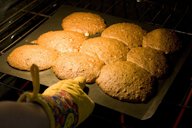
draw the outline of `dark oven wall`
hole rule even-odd
[[[98,1],[92,0],[65,0],[65,4],[77,7],[84,8],[97,11],[108,14],[128,19],[135,20],[141,22],[148,22],[159,25],[163,27],[169,28],[180,31],[185,32],[191,35],[192,31],[192,28],[190,24],[192,21],[192,11],[191,6],[192,8],[192,2],[189,0],[137,0],[96,0]]]

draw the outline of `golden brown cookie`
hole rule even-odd
[[[40,45],[44,47],[51,48],[61,53],[68,52],[78,52],[80,47],[81,46],[83,42],[87,37],[86,37],[82,34],[76,32],[68,31],[59,30],[57,31],[50,31],[43,34],[39,36],[37,40],[35,42]]]
[[[100,72],[101,67],[105,64],[97,58],[94,58],[88,55],[80,53],[65,53],[61,55],[60,55],[55,62],[52,67],[53,71],[58,78],[61,79],[69,79],[74,78],[80,76],[85,77],[87,83],[93,83],[98,76]]]
[[[8,55],[7,60],[8,64],[13,67],[20,70],[25,70],[29,71],[32,64],[36,64],[39,68],[39,70],[43,70],[47,69],[51,67],[53,62],[54,62],[58,54],[54,51],[50,49],[45,48],[38,45],[23,45],[16,48]]]
[[[129,61],[136,64],[137,65],[151,73],[154,76],[158,78],[162,77],[163,76],[167,73],[168,69],[167,59],[166,59],[165,55],[161,52],[159,52],[153,49],[149,48],[138,47],[136,48],[131,49],[127,55],[127,61]]]
[[[142,43],[143,37],[146,33],[140,26],[132,23],[128,23],[127,22],[123,23],[117,23],[110,26],[103,31],[101,35],[103,37],[111,38],[116,39],[123,42],[125,44],[131,49],[131,48],[138,47],[142,46]]]
[[[99,76],[96,80],[96,82],[103,92],[107,94],[112,97],[122,101],[135,102],[143,102],[147,100],[152,93],[154,81],[154,79],[149,72],[148,72],[135,64],[131,62],[125,61],[117,61],[115,63],[103,66],[103,67]]]
[[[99,15],[94,13],[88,12],[75,12],[73,13],[72,13],[64,18],[62,22],[62,26],[64,30],[66,30],[78,32],[82,33],[86,36],[94,35],[98,33],[101,33],[106,27],[106,25],[103,18]]]
[[[143,41],[143,47],[148,47],[164,52],[165,54],[172,53],[180,49],[181,45],[179,42],[178,38],[175,32],[172,31],[167,29],[161,28],[157,29],[155,29],[146,34],[146,36],[144,36]]]
[[[109,38],[99,37],[94,37],[96,38],[91,38],[87,40],[85,40],[80,49],[80,52],[87,54],[91,56],[97,57],[101,60],[106,64],[112,63],[119,60],[126,60],[127,54],[129,50],[127,46],[121,42],[117,40]]]

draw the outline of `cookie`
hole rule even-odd
[[[52,66],[52,64],[55,60],[56,59],[58,54],[54,51],[50,49],[45,48],[38,45],[23,45],[16,48],[8,55],[7,60],[7,61],[10,66],[20,70],[25,70],[29,71],[32,65],[32,64],[36,64],[39,68],[39,70],[43,70],[48,69]]]
[[[84,40],[86,40],[87,37],[86,37],[82,34],[76,32],[68,31],[59,30],[57,31],[50,31],[43,34],[39,36],[37,40],[35,42],[39,45],[43,46],[44,47],[51,48],[61,53],[70,52],[78,52],[80,47],[82,44]]]
[[[146,70],[152,74],[155,77],[159,78],[165,76],[167,74],[168,68],[167,59],[163,53],[150,48],[136,47],[138,48],[135,48],[131,49],[127,55],[127,61],[129,61],[136,64],[142,68]]]
[[[151,95],[153,91],[154,81],[155,81],[154,77],[152,77],[150,73],[133,63],[132,62],[124,61],[117,61],[117,62],[103,66],[103,67],[99,76],[96,80],[96,82],[103,92],[112,97],[117,99],[121,101],[134,102],[140,103],[143,102],[147,101]]]
[[[87,54],[91,56],[97,57],[101,60],[106,64],[112,63],[119,60],[126,60],[128,51],[129,51],[128,47],[126,45],[119,41],[114,39],[101,37],[94,37],[96,38],[91,38],[87,40],[84,41],[80,49],[80,52],[83,53]]]
[[[101,67],[105,64],[97,58],[94,58],[88,55],[80,53],[65,53],[63,54],[62,54],[57,58],[52,67],[52,69],[55,75],[60,79],[69,79],[74,78],[80,76],[85,77],[86,79],[86,83],[91,83],[95,82],[95,80],[98,76],[100,72]]]
[[[103,18],[99,15],[94,13],[88,12],[74,12],[65,17],[64,18],[62,21],[62,26],[64,30],[74,31],[77,32],[82,33],[86,36],[89,36],[94,35],[98,33],[101,33],[106,27],[106,25]]]
[[[142,46],[142,43],[143,37],[146,33],[145,30],[144,30],[138,25],[131,23],[123,22],[125,23],[117,23],[110,26],[103,31],[101,35],[103,37],[112,38],[120,41],[127,45],[129,49],[136,47],[138,47]]]
[[[149,47],[157,50],[160,51],[164,52],[166,54],[172,53],[178,51],[181,47],[181,43],[180,43],[178,38],[175,32],[168,29],[162,28],[158,28],[160,29],[155,29],[147,33],[145,37],[144,35],[143,42],[143,47]]]

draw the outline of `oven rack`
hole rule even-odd
[[[59,0],[53,1],[49,0],[39,1],[41,0],[36,0],[30,1],[32,0],[25,0],[27,1],[22,1],[23,7],[16,12],[14,13],[10,16],[6,18],[1,22],[0,23],[0,55],[4,54],[8,49],[12,47],[18,42],[31,32],[36,29],[36,28],[50,17],[56,10],[61,4]]]
[[[0,19],[0,57],[8,50],[14,46],[22,39],[29,34],[45,21],[51,17],[60,5],[62,5],[63,0],[42,0],[44,1],[38,0],[16,0],[15,4],[14,1],[8,10],[9,9],[5,15],[4,13],[4,19]],[[9,74],[0,73],[0,100],[4,100],[7,98],[10,100],[16,100],[18,97],[23,91],[30,90],[32,86],[30,81],[22,80],[19,78],[8,75]],[[11,96],[7,94],[12,94],[15,96]]]
[[[192,6],[192,2],[189,0],[168,0],[170,1],[162,0],[96,0],[98,1],[90,0],[65,0],[65,2],[64,3],[71,6],[83,8],[101,12],[107,14],[111,15],[111,14],[118,17],[122,17],[128,19],[135,20],[141,22],[147,22],[158,25],[162,27],[164,27],[172,29],[181,33],[186,33],[184,34],[192,35],[192,27],[190,24],[192,21],[192,12],[191,8]]]

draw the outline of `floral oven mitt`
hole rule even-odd
[[[39,92],[39,87],[38,81],[40,80],[34,80],[33,83],[33,93],[29,92],[26,92],[22,94],[18,100],[20,102],[32,102],[40,104],[44,109],[47,113],[50,120],[50,127],[53,128],[73,128],[80,124],[81,123],[91,114],[93,110],[95,105],[94,103],[82,89],[85,87],[85,79],[82,77],[78,77],[74,79],[62,80],[53,85],[49,87],[41,94],[37,93]],[[39,69],[34,69],[37,70]],[[33,79],[33,74],[32,77]]]

